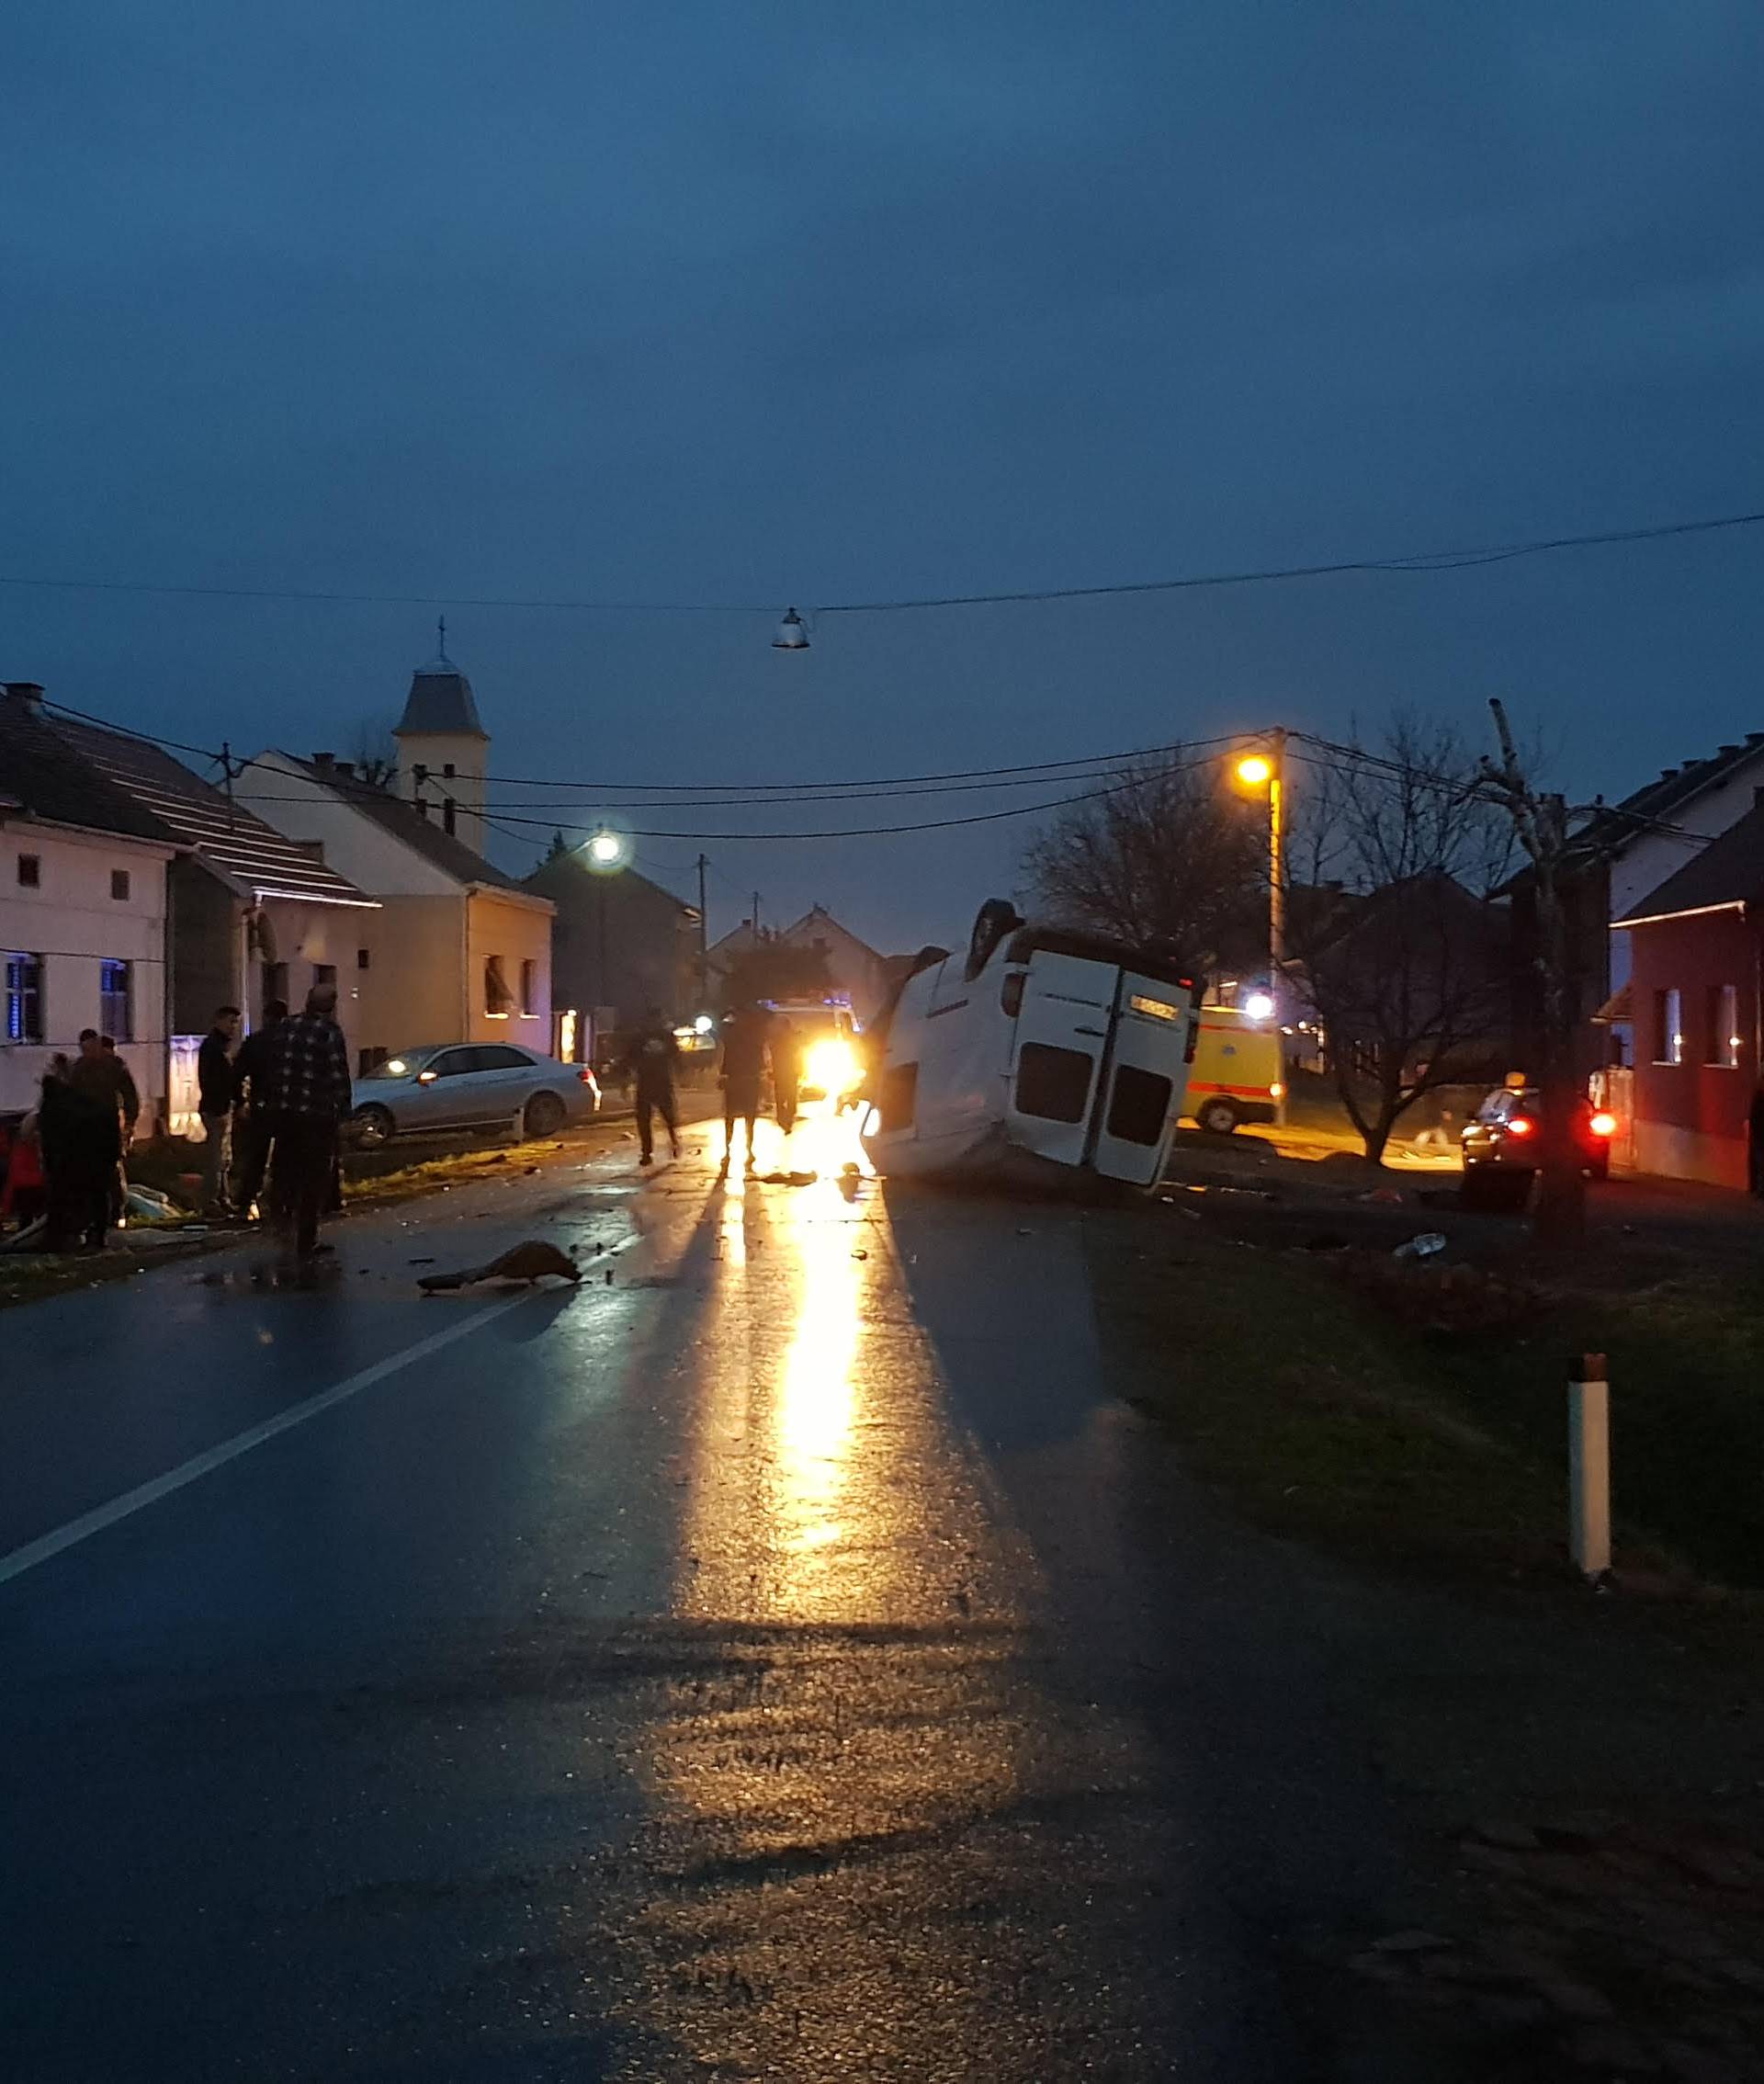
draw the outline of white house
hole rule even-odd
[[[56,1050],[74,1054],[80,1031],[90,1027],[113,1036],[142,1098],[138,1131],[145,1135],[164,1111],[167,1089],[167,866],[175,850],[164,828],[123,793],[68,753],[41,719],[38,685],[14,682],[0,696],[0,957],[4,961],[4,1023],[0,1026],[0,1113],[22,1112],[34,1104],[48,1059]]]

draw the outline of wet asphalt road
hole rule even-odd
[[[642,1181],[627,1148],[345,1224],[335,1275],[315,1294],[253,1287],[239,1259],[176,1268],[12,1315],[0,1411],[0,1825],[5,1829],[0,2071],[12,2079],[534,2078],[1264,2079],[1406,2075],[1338,2044],[1303,1961],[1388,1909],[1401,1879],[1375,1786],[1334,1715],[1282,1560],[1211,1517],[1105,1385],[1072,1213],[836,1185],[845,1130],[809,1122],[790,1161],[821,1169],[811,1188],[718,1182],[713,1140]],[[419,1298],[413,1258],[469,1263],[526,1235],[582,1248],[580,1290]]]

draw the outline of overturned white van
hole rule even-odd
[[[938,948],[924,949],[893,1001],[872,1024],[870,1076],[863,1134],[871,1160],[882,1173],[1031,1172],[1054,1166],[1087,1170],[1100,1177],[1148,1188],[1160,1178],[1183,1096],[1196,1035],[1196,988],[1187,973],[1156,954],[1101,936],[1024,923],[1002,900],[982,906],[966,958]]]

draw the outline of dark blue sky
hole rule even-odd
[[[808,779],[1058,757],[1283,720],[1332,732],[1406,700],[1481,730],[1491,692],[1543,733],[1570,794],[1609,793],[1764,722],[1764,531],[1563,555],[1437,577],[1380,576],[1131,600],[827,619],[802,658],[768,648],[776,607],[828,601],[1131,580],[1611,527],[1764,505],[1764,19],[1752,3],[1272,6],[1247,1],[904,6],[313,3],[271,14],[228,1],[68,3],[0,22],[0,572],[395,594],[756,602],[765,614],[682,617],[451,607],[449,649],[472,675],[503,773],[584,778]],[[390,719],[432,638],[432,610],[62,592],[0,586],[0,676],[42,680],[65,703],[196,742],[349,747],[363,718]],[[716,844],[715,931],[756,883],[775,917],[821,899],[885,946],[961,931],[978,896],[1010,887],[1025,825],[884,842]],[[685,865],[694,842],[644,841],[647,861]]]

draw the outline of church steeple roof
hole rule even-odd
[[[469,681],[446,652],[446,617],[439,620],[437,655],[414,670],[403,714],[395,729],[394,736],[472,736],[487,739],[477,710]]]

